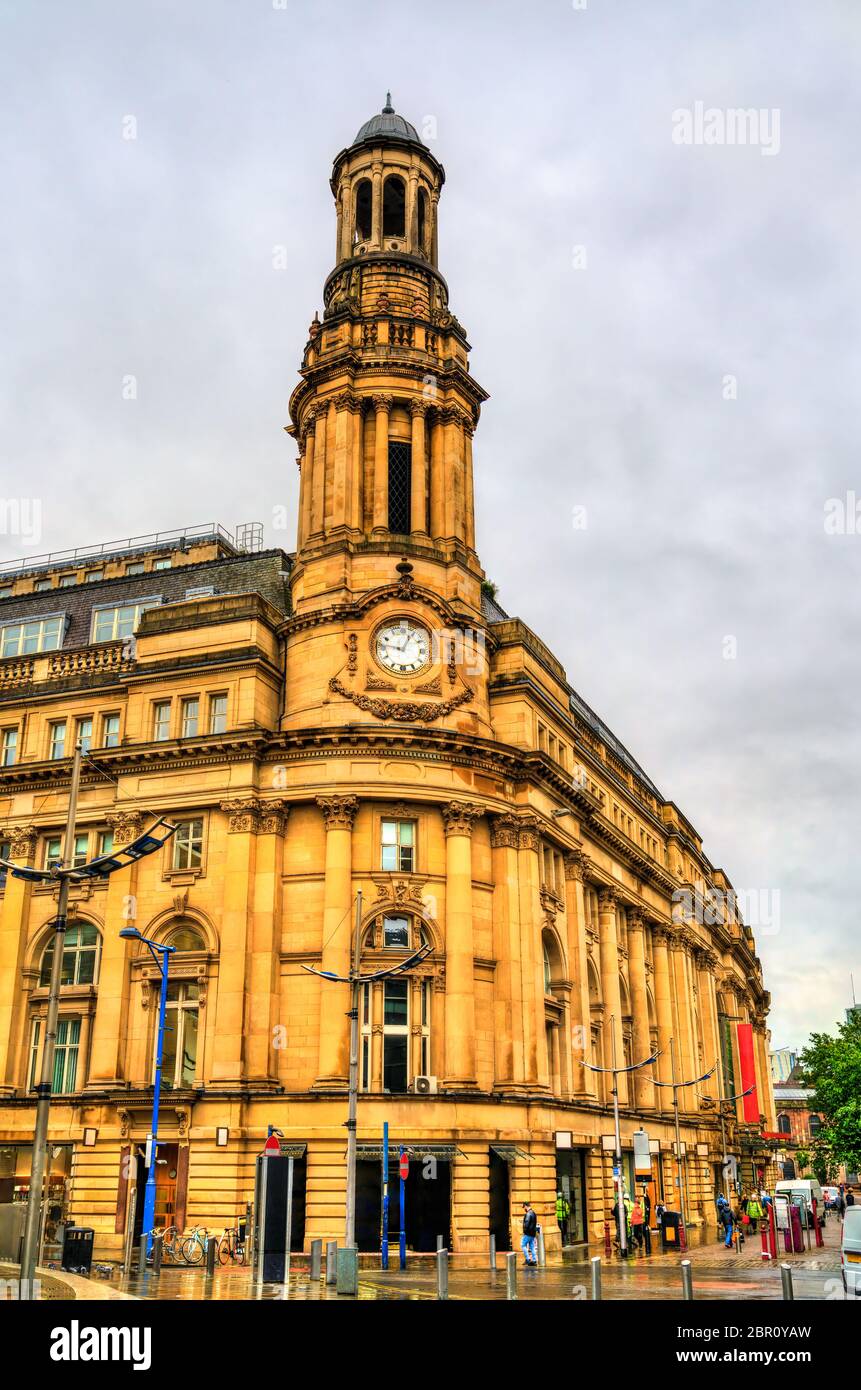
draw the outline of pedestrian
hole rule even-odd
[[[744,1245],[744,1218],[746,1214],[742,1209],[742,1203],[740,1200],[737,1205],[732,1209],[732,1229],[731,1242],[735,1241],[735,1247],[737,1254]]]
[[[755,1189],[749,1197],[747,1203],[747,1213],[750,1225],[750,1233],[755,1236],[757,1228],[757,1222],[763,1219],[764,1213],[758,1193]]]
[[[644,1235],[643,1231],[644,1221],[644,1212],[639,1198],[635,1198],[632,1205],[631,1214],[631,1226],[633,1234],[633,1238],[638,1248],[642,1249],[644,1242]]]
[[[556,1204],[556,1209],[557,1223],[559,1227],[561,1235],[561,1242],[564,1248],[568,1243],[568,1230],[570,1214],[570,1203],[561,1188],[557,1193]]]
[[[718,1218],[722,1231],[725,1248],[732,1248],[733,1230],[732,1211],[729,1202],[722,1192],[716,1200]],[[721,1240],[721,1235],[717,1238]]]
[[[644,1216],[644,1228],[651,1228],[651,1200],[648,1192],[644,1187],[642,1200]]]
[[[521,1245],[524,1255],[526,1266],[537,1266],[536,1249],[537,1223],[537,1216],[530,1202],[523,1202],[523,1221]]]

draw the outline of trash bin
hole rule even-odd
[[[65,1231],[61,1264],[63,1271],[86,1275],[90,1274],[93,1256],[94,1230],[90,1228],[67,1227]]]
[[[661,1245],[662,1251],[680,1248],[680,1229],[681,1217],[679,1212],[668,1210],[664,1210],[661,1222]]]

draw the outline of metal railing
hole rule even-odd
[[[238,553],[244,548],[235,536],[218,523],[213,522],[195,526],[134,536],[120,540],[50,552],[14,560],[0,560],[0,576],[65,564],[72,565],[136,551],[145,551],[182,542],[194,543],[210,539],[220,541]]]

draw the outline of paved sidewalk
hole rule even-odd
[[[95,1278],[91,1279],[74,1275],[64,1271],[38,1266],[36,1272],[42,1301],[96,1301],[134,1299],[134,1295],[120,1290],[105,1280]],[[13,1282],[18,1280],[19,1266],[0,1262],[0,1279],[6,1282],[6,1300],[13,1298]]]

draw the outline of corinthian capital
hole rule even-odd
[[[440,807],[445,824],[445,836],[456,835],[472,836],[473,822],[483,814],[483,808],[470,803],[453,801]]]
[[[373,394],[371,398],[373,405],[375,411],[389,413],[393,404],[393,395],[385,393]]]
[[[105,819],[108,825],[112,829],[114,846],[118,848],[132,842],[141,833],[144,817],[143,811],[137,810],[125,810],[105,815]]]
[[[226,800],[220,803],[220,809],[228,815],[228,827],[229,833],[257,833],[259,826],[260,804],[259,799],[255,797]]]
[[[579,882],[583,882],[590,866],[591,861],[582,851],[574,850],[564,855],[564,869],[566,879]]]
[[[410,413],[412,417],[420,416],[427,416],[430,408],[429,402],[423,399],[411,399],[409,406]]]
[[[336,829],[351,829],[358,809],[359,802],[355,796],[347,795],[335,795],[326,797],[317,796],[316,801],[324,816],[325,829],[329,831]]]
[[[517,849],[519,845],[519,824],[516,816],[508,813],[491,817],[491,848],[512,848]]]
[[[10,857],[15,860],[21,860],[26,865],[32,865],[38,836],[37,828],[32,825],[17,825],[8,827],[4,832],[4,837],[8,836],[11,842]]]

